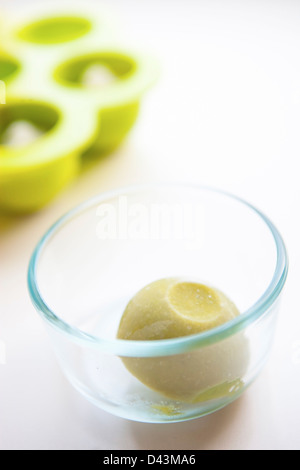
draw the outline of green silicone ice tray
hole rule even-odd
[[[0,105],[0,209],[12,212],[31,212],[39,209],[48,203],[68,184],[80,174],[83,154],[91,152],[98,154],[108,153],[120,145],[136,121],[143,94],[157,79],[157,63],[152,57],[125,49],[116,44],[109,27],[100,15],[86,11],[79,14],[69,11],[64,13],[32,17],[21,23],[6,21],[2,32],[0,56],[0,80],[5,83],[6,103]],[[9,141],[9,133],[16,124],[25,122],[35,129],[36,137],[31,141],[16,145]]]

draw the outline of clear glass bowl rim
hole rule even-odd
[[[177,183],[159,183],[153,184],[132,185],[109,191],[104,192],[78,205],[57,220],[48,230],[41,239],[34,250],[29,262],[27,279],[29,293],[33,304],[44,320],[76,342],[94,348],[100,349],[107,352],[121,356],[153,357],[177,354],[220,341],[245,328],[263,315],[273,304],[279,296],[285,283],[288,271],[288,259],[286,247],[281,235],[275,226],[267,216],[254,206],[245,200],[227,191],[197,184]],[[66,322],[56,315],[47,305],[39,292],[36,273],[40,254],[46,246],[49,239],[66,223],[91,207],[108,199],[126,194],[148,190],[163,189],[168,187],[174,189],[192,189],[215,193],[221,197],[230,198],[256,213],[268,227],[275,242],[277,254],[276,266],[271,282],[260,298],[248,309],[232,320],[220,326],[204,332],[188,336],[163,340],[141,341],[134,341],[115,339],[104,339],[86,332]]]

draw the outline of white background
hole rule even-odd
[[[300,324],[299,313],[300,247],[299,203],[300,109],[300,2],[293,0],[270,1],[262,0],[108,0],[97,3],[107,9],[118,25],[117,30],[121,43],[137,46],[152,53],[159,59],[162,68],[159,82],[145,97],[137,125],[122,148],[102,161],[65,191],[49,206],[37,214],[12,220],[1,218],[0,251],[0,340],[6,351],[6,364],[0,364],[0,449],[300,449]],[[37,241],[57,218],[76,204],[102,191],[133,183],[160,180],[191,181],[231,191],[255,204],[267,214],[279,228],[286,242],[290,260],[290,271],[284,294],[273,350],[267,365],[255,382],[240,399],[226,408],[209,416],[189,422],[166,425],[145,424],[126,421],[103,412],[90,404],[70,386],[60,372],[44,329],[29,300],[26,284],[26,275],[28,260]],[[27,1],[2,0],[1,4],[13,10]]]

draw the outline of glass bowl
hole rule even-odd
[[[125,188],[105,193],[82,204],[64,216],[48,230],[35,249],[29,265],[28,284],[31,298],[47,329],[60,365],[70,382],[90,401],[104,410],[124,418],[144,422],[170,422],[187,420],[203,416],[222,408],[240,396],[261,370],[270,352],[281,294],[287,276],[287,256],[283,240],[271,221],[257,209],[239,198],[215,189],[183,184],[158,184]],[[140,289],[156,280],[175,277],[196,280],[219,289],[229,297],[239,309],[240,315],[214,328],[195,334],[159,340],[135,340],[117,339],[119,322],[129,301]],[[139,364],[139,374],[133,374],[128,364]],[[181,393],[180,389],[197,391],[192,397]],[[168,383],[169,389],[164,388],[163,383]]]

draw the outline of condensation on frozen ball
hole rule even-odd
[[[231,320],[240,314],[234,303],[218,289],[197,282],[193,282],[183,279],[169,278],[156,281],[141,289],[129,302],[120,321],[117,338],[128,340],[158,340],[174,338],[195,334],[211,329]],[[194,402],[221,397],[235,393],[243,387],[243,376],[246,371],[249,357],[248,344],[244,334],[240,332],[218,342],[178,355],[146,358],[132,357],[122,357],[123,363],[130,372],[145,385],[169,398],[185,402]]]

